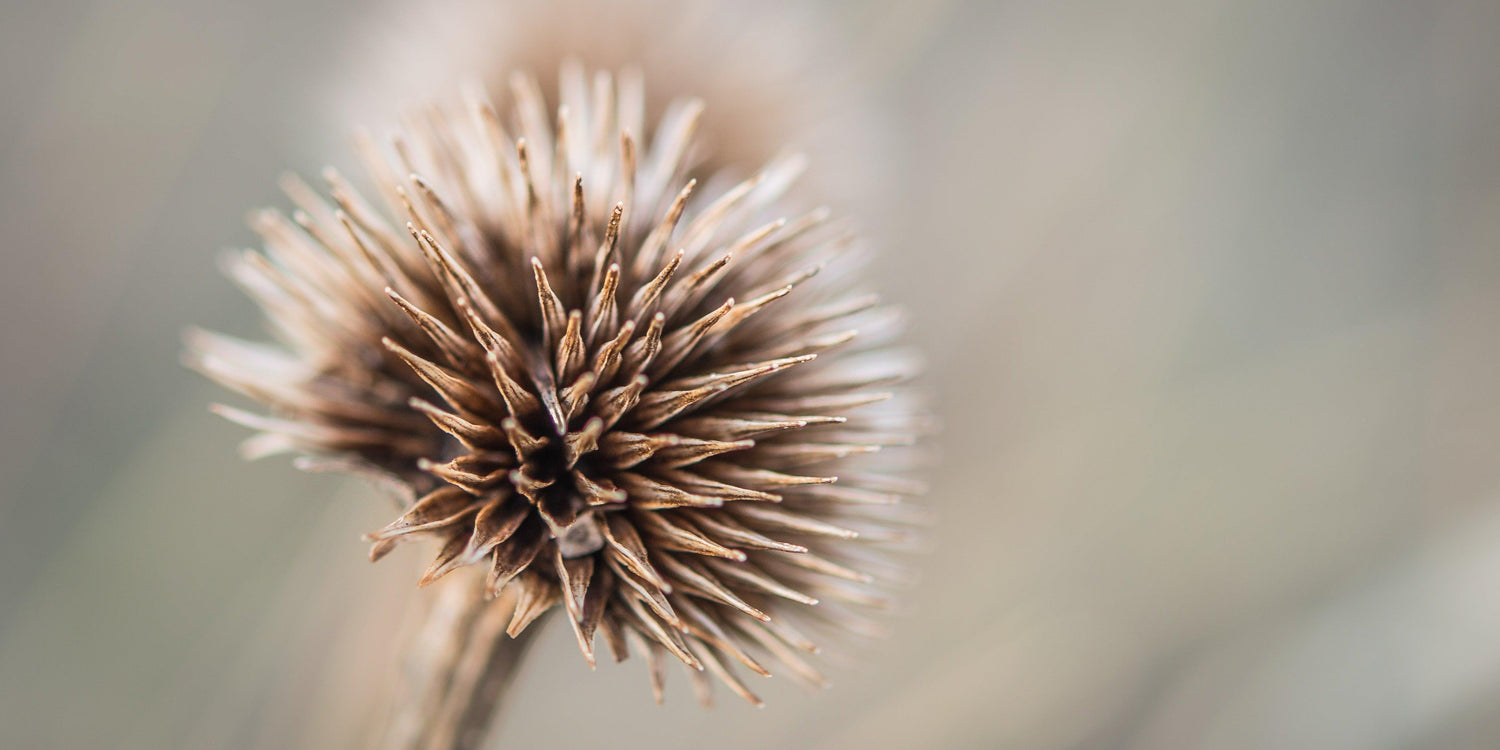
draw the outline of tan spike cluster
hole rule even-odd
[[[403,515],[368,537],[376,560],[404,540],[430,536],[442,544],[423,584],[465,565],[486,566],[489,595],[518,586],[511,637],[560,604],[590,664],[597,633],[619,660],[634,646],[648,658],[658,701],[665,653],[687,664],[700,696],[708,696],[704,669],[758,705],[731,662],[760,674],[782,671],[810,684],[827,682],[807,657],[817,636],[880,633],[868,610],[889,606],[882,589],[902,573],[883,553],[909,538],[910,520],[897,501],[921,489],[904,474],[902,452],[925,428],[907,389],[915,360],[892,346],[900,318],[859,287],[860,253],[852,235],[823,209],[788,211],[785,193],[803,166],[797,157],[780,158],[742,181],[726,173],[699,176],[695,130],[704,105],[696,100],[674,102],[648,132],[641,78],[565,65],[554,117],[533,77],[512,75],[507,117],[478,90],[467,91],[462,108],[420,110],[387,149],[365,136],[358,143],[382,208],[333,170],[324,173],[332,201],[293,177],[283,186],[297,208],[289,218],[268,209],[253,220],[266,248],[230,257],[226,272],[262,306],[280,346],[198,331],[189,334],[189,363],[215,380],[271,408],[269,417],[219,406],[218,412],[259,432],[244,447],[249,456],[300,451],[305,461],[385,477],[408,491]]]

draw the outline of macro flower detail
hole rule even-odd
[[[898,500],[921,491],[889,449],[911,445],[925,426],[906,385],[916,369],[914,358],[893,346],[900,317],[861,287],[861,245],[827,209],[797,210],[792,188],[803,161],[787,155],[742,179],[725,169],[706,175],[695,134],[703,103],[679,99],[647,130],[642,80],[565,65],[555,117],[534,78],[514,74],[506,117],[474,88],[454,110],[432,107],[415,114],[387,151],[366,136],[358,142],[378,198],[371,202],[335,170],[325,171],[331,202],[296,178],[284,185],[297,208],[291,217],[265,210],[252,221],[266,248],[228,258],[227,272],[263,309],[279,345],[196,331],[189,335],[189,363],[225,386],[270,406],[270,416],[218,405],[217,412],[259,432],[245,444],[247,456],[305,452],[304,462],[384,477],[407,492],[400,517],[367,536],[375,560],[410,538],[436,538],[441,544],[422,584],[466,566],[483,566],[490,597],[512,586],[517,604],[506,632],[515,637],[545,612],[561,607],[591,665],[598,634],[618,660],[634,649],[646,655],[659,702],[664,654],[682,661],[706,697],[705,670],[757,705],[733,663],[760,674],[782,671],[813,685],[826,680],[810,659],[823,635],[879,633],[867,611],[889,605],[883,589],[901,574],[884,553],[908,539],[910,523]]]

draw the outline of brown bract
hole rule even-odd
[[[518,587],[512,637],[552,607],[562,606],[591,665],[597,633],[620,660],[633,642],[650,659],[653,685],[660,700],[663,654],[683,661],[706,697],[705,669],[757,704],[730,663],[764,674],[781,670],[815,685],[826,681],[805,655],[819,652],[811,637],[836,630],[871,636],[880,629],[863,611],[888,605],[881,586],[899,573],[880,549],[908,539],[907,519],[895,503],[921,487],[900,476],[903,462],[871,454],[912,443],[923,426],[905,389],[915,361],[891,346],[899,318],[860,287],[858,243],[823,210],[790,211],[782,195],[803,166],[795,155],[775,160],[746,181],[694,180],[700,101],[677,101],[648,132],[640,78],[564,66],[555,118],[532,77],[512,75],[507,117],[474,90],[460,109],[422,109],[386,150],[367,137],[359,142],[381,209],[332,169],[325,172],[332,203],[294,177],[284,187],[298,208],[290,218],[265,210],[253,221],[266,250],[231,256],[226,270],[263,308],[280,345],[265,345],[205,332],[190,333],[189,363],[219,382],[271,407],[270,417],[219,406],[218,412],[260,432],[245,445],[252,457],[291,450],[317,456],[311,461],[387,478],[410,491],[402,516],[367,536],[376,560],[405,539],[432,537],[442,544],[423,584],[468,564],[488,567],[488,594]]]

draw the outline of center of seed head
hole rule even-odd
[[[593,554],[603,548],[605,541],[599,526],[598,514],[589,510],[578,516],[574,522],[555,536],[559,551],[564,558],[570,559]]]
[[[564,437],[553,424],[536,425],[537,434],[545,434],[545,442],[522,461],[521,472],[529,478],[545,485],[528,493],[547,522],[563,557],[569,559],[591,555],[602,549],[605,543],[598,514],[575,488],[572,474],[576,472],[588,474],[588,459],[576,460],[569,466],[569,452],[564,448]]]

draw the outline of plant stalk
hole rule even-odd
[[[484,598],[481,587],[472,577],[456,574],[444,581],[429,613],[408,649],[384,746],[388,750],[476,750],[484,745],[494,727],[504,694],[535,634],[541,629],[535,622],[514,640],[504,633],[517,603],[512,586],[492,601]]]

